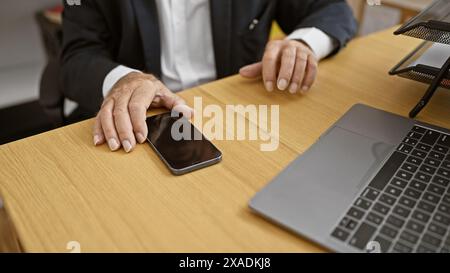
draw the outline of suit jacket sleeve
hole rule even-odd
[[[107,74],[118,65],[113,59],[112,54],[113,50],[113,43],[110,42],[110,33],[107,28],[105,20],[98,8],[95,1],[83,1],[81,6],[68,6],[65,2],[65,8],[63,18],[63,45],[61,61],[62,69],[62,86],[64,94],[70,99],[76,101],[83,107],[94,112],[98,111],[100,105],[103,99],[102,90],[103,81]]]
[[[311,27],[315,27],[321,30],[335,40],[338,46],[334,53],[346,45],[349,40],[356,34],[357,24],[352,11],[345,0],[278,0],[276,11],[276,19],[282,29],[286,33],[291,33],[297,29]]]

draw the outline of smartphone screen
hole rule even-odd
[[[185,118],[180,115],[179,117],[172,117],[171,112],[147,118],[148,134],[148,140],[150,144],[160,157],[174,174],[179,175],[205,167],[217,163],[221,160],[222,156],[221,152],[208,140]]]

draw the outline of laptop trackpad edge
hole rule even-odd
[[[315,238],[325,238],[340,218],[346,211],[356,196],[380,167],[383,162],[396,147],[382,141],[364,136],[339,127],[334,127],[314,145],[307,151],[293,162],[270,184],[252,200],[251,206],[273,220],[293,230],[301,230],[303,234]]]

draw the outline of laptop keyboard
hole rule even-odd
[[[359,196],[331,234],[331,236],[360,250],[365,250],[370,242],[378,242],[381,252],[426,252],[437,252],[450,253],[450,135],[416,125],[408,134],[372,180]]]

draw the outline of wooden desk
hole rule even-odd
[[[7,211],[14,224],[23,250],[29,252],[66,252],[66,242],[75,241],[81,242],[81,251],[91,251],[208,252],[315,252],[323,249],[274,225],[251,213],[247,206],[248,201],[293,159],[307,149],[322,133],[354,104],[360,102],[403,115],[407,114],[422,95],[426,85],[388,75],[387,71],[420,42],[410,38],[393,36],[391,30],[353,41],[341,54],[321,64],[317,83],[309,95],[303,96],[284,93],[267,93],[259,81],[249,81],[236,76],[186,91],[181,94],[191,104],[195,96],[202,96],[204,104],[280,104],[280,148],[274,152],[260,152],[258,141],[215,141],[216,145],[223,151],[224,159],[221,164],[180,177],[172,176],[148,145],[141,145],[131,154],[109,152],[106,146],[96,148],[92,146],[91,120],[0,147],[0,188]],[[418,119],[450,128],[450,92],[440,91]]]

